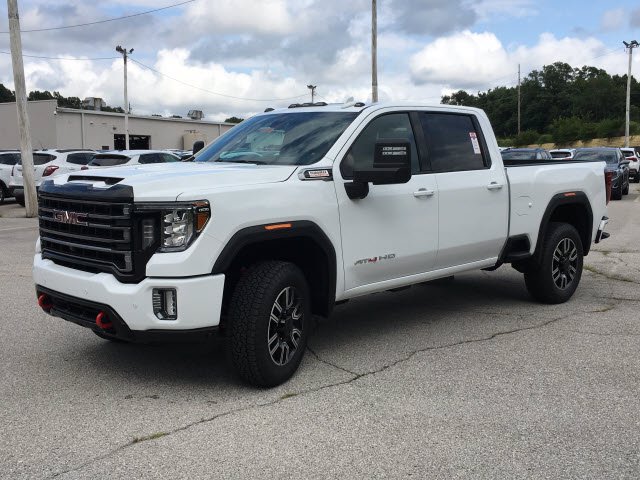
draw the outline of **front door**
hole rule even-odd
[[[420,153],[417,148],[413,129],[419,127],[408,112],[388,112],[366,121],[354,135],[356,139],[334,166],[334,176],[340,215],[345,282],[345,290],[350,290],[361,287],[361,293],[375,289],[375,284],[429,271],[433,265],[437,251],[438,237],[438,194],[434,175],[421,172]],[[368,194],[365,199],[353,200],[346,195],[344,184],[351,180],[354,165],[372,167],[375,142],[386,139],[407,139],[411,145],[412,177],[408,183],[389,185],[370,185]]]

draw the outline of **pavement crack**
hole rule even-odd
[[[584,269],[594,274],[602,276],[608,279],[613,280],[636,284],[640,284],[640,283],[632,279],[618,275],[614,274],[609,274],[600,270],[595,267],[591,265],[584,265]]]
[[[342,371],[346,373],[357,377],[359,374],[340,366],[320,357],[320,355],[315,352],[312,348],[307,345],[307,349],[318,361],[334,368]]]

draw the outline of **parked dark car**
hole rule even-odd
[[[595,148],[583,148],[577,149],[573,159],[575,161],[606,161],[605,174],[611,174],[611,198],[615,200],[621,200],[622,196],[629,193],[629,162],[625,157],[620,148],[606,147],[599,147]]]
[[[506,165],[512,162],[515,163],[533,163],[543,161],[551,161],[553,159],[547,150],[540,148],[508,148],[501,151],[502,158]]]

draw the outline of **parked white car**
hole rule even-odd
[[[12,168],[20,159],[20,153],[17,151],[0,151],[0,204],[4,202],[6,198],[13,196],[13,189],[9,187]]]
[[[180,157],[170,152],[158,150],[121,150],[94,154],[93,158],[82,170],[98,168],[130,166],[141,164],[149,164],[175,162],[180,161]]]
[[[54,177],[58,175],[71,173],[79,170],[91,160],[95,152],[91,150],[79,149],[52,149],[33,152],[34,174],[35,186],[38,190],[43,179]],[[13,189],[16,200],[20,205],[24,206],[23,169],[21,162],[19,162],[13,167],[11,175],[9,187]]]
[[[640,183],[640,163],[637,152],[634,148],[630,147],[624,147],[621,150],[625,157],[625,159],[629,161],[628,169],[629,167],[629,176],[630,182],[632,179],[634,183]]]
[[[553,159],[559,159],[570,160],[574,157],[576,149],[551,149],[553,150],[549,150],[549,153]]]

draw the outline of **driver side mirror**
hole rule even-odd
[[[378,185],[398,184],[407,183],[411,178],[411,146],[409,142],[404,139],[389,139],[391,140],[380,141],[375,143],[373,166],[369,168],[359,168],[354,165],[353,176],[353,181],[349,183],[345,183],[346,192],[350,199],[363,199],[369,194],[369,184]]]

